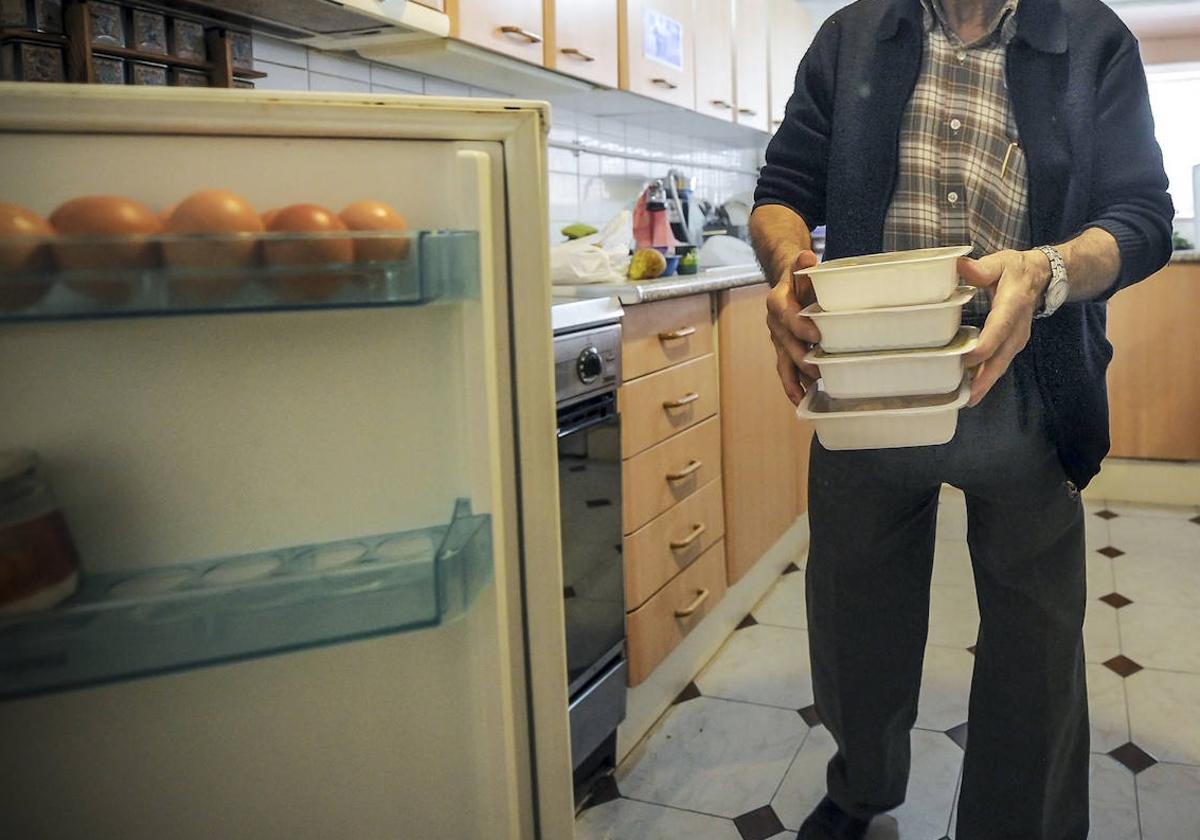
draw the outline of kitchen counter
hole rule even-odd
[[[1172,254],[1171,263],[1200,263],[1200,249],[1195,249],[1191,250],[1177,250]]]
[[[704,293],[714,292],[765,282],[762,272],[757,264],[744,265],[709,269],[694,275],[678,275],[653,281],[606,284],[592,284],[569,286],[553,286],[554,297],[588,298],[603,297],[617,297],[624,306]]]

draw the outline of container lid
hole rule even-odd
[[[942,302],[895,307],[889,307],[832,311],[827,312],[816,303],[810,305],[800,312],[803,316],[816,319],[825,318],[849,317],[872,314],[906,313],[965,305],[973,298],[977,291],[976,287],[961,285],[948,299]]]
[[[873,418],[930,415],[952,410],[958,411],[970,400],[971,374],[965,373],[959,389],[948,394],[937,395],[839,399],[831,397],[823,390],[816,388],[809,391],[796,410],[797,417],[803,420],[817,420],[868,416]]]
[[[33,450],[20,448],[0,449],[0,486],[16,478],[23,477],[36,469],[38,462],[37,454]]]
[[[954,339],[945,347],[902,350],[871,351],[831,354],[818,347],[810,351],[805,358],[806,362],[819,365],[850,364],[857,364],[893,360],[912,360],[958,356],[964,355],[975,349],[979,340],[979,328],[961,325]]]
[[[956,246],[910,250],[835,259],[821,263],[816,266],[795,271],[796,275],[808,276],[820,273],[829,273],[853,269],[872,268],[894,265],[912,265],[967,256],[974,250],[972,245]]]

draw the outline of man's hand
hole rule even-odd
[[[1005,250],[974,260],[963,258],[958,263],[959,275],[969,284],[986,290],[991,300],[991,309],[983,327],[978,346],[963,359],[968,367],[981,366],[975,373],[969,405],[976,406],[1006,371],[1015,357],[1026,345],[1030,337],[1033,319],[1051,276],[1049,260],[1042,252]]]
[[[820,340],[820,334],[812,320],[800,314],[803,307],[813,300],[811,284],[806,276],[793,276],[793,271],[815,266],[819,260],[811,250],[802,250],[776,280],[767,298],[767,325],[777,353],[777,371],[786,394],[794,405],[798,405],[819,375],[818,368],[803,361],[811,347]]]

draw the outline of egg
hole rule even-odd
[[[50,267],[50,252],[45,238],[52,235],[53,231],[48,222],[33,211],[16,204],[0,202],[0,311],[17,311],[36,304],[51,288],[52,282],[47,272]]]
[[[138,278],[135,272],[156,267],[158,261],[156,243],[148,238],[161,233],[161,222],[153,212],[138,202],[123,197],[88,196],[74,199],[59,206],[50,216],[50,223],[56,233],[65,236],[85,236],[114,237],[113,241],[91,242],[58,241],[53,245],[53,252],[60,268],[69,271],[88,271],[86,275],[66,279],[67,286],[100,302],[115,305],[127,303],[133,296]]]
[[[261,214],[261,219],[264,229],[269,229],[272,222],[279,212],[281,208],[273,208],[266,211]]]
[[[229,191],[214,189],[194,193],[174,207],[164,224],[164,233],[169,235],[163,242],[164,261],[169,268],[186,270],[173,277],[172,289],[186,302],[211,303],[230,297],[242,287],[246,280],[245,268],[255,264],[258,236],[264,229],[261,217],[245,199]],[[189,239],[189,235],[219,235],[223,236]]]
[[[385,203],[373,200],[364,200],[353,203],[342,210],[339,216],[350,231],[406,231],[408,227],[406,220],[393,208]],[[393,238],[387,237],[355,240],[355,262],[384,262],[405,260],[409,254],[410,242],[407,236]]]
[[[280,298],[289,301],[320,301],[331,297],[339,291],[345,280],[344,272],[337,270],[293,272],[276,270],[281,266],[322,266],[351,264],[354,259],[353,242],[347,238],[300,238],[285,240],[264,239],[264,254],[268,266],[277,269],[268,275],[266,282]],[[269,231],[273,233],[330,233],[347,231],[346,225],[328,209],[313,204],[298,204],[282,208],[270,222]]]

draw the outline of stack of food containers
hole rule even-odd
[[[954,437],[959,410],[968,402],[970,387],[963,359],[978,343],[978,329],[961,325],[963,306],[972,299],[976,289],[958,284],[957,260],[971,252],[970,246],[899,252],[833,260],[796,273],[810,277],[818,302],[802,312],[816,323],[821,335],[821,345],[810,352],[806,360],[821,369],[821,388],[811,388],[797,410],[798,417],[813,421],[821,444],[831,450],[891,448],[945,444]]]

